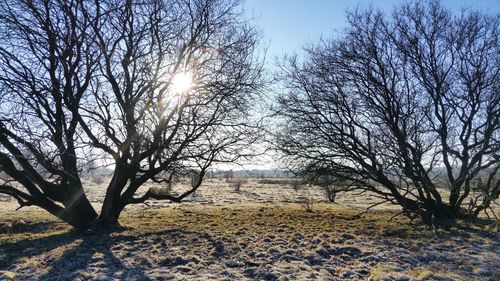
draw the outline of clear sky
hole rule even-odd
[[[315,42],[322,36],[327,37],[334,35],[337,30],[341,30],[346,24],[345,10],[354,8],[358,5],[361,7],[374,7],[390,13],[393,6],[407,2],[402,0],[361,0],[357,1],[341,0],[246,0],[245,5],[245,10],[250,16],[255,18],[257,23],[263,31],[265,36],[265,40],[269,43],[268,55],[272,57],[277,56],[281,56],[285,53],[291,53],[299,51],[306,43]],[[462,8],[471,8],[493,13],[500,13],[500,0],[445,0],[441,2],[445,7],[458,11]]]

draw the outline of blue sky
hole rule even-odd
[[[263,31],[265,36],[265,41],[269,44],[268,55],[272,57],[299,51],[307,43],[312,42],[316,42],[322,35],[327,37],[335,35],[335,31],[343,28],[346,24],[345,17],[345,11],[358,5],[361,7],[373,7],[378,8],[389,13],[395,5],[407,2],[400,0],[361,0],[357,1],[341,0],[246,0],[245,5],[245,10],[251,17],[255,17],[257,23]],[[441,3],[446,7],[458,11],[463,7],[477,9],[488,12],[495,13],[500,12],[500,0],[445,0]]]

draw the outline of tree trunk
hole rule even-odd
[[[89,228],[92,223],[96,218],[97,214],[93,207],[85,195],[82,194],[77,198],[71,202],[67,205],[65,203],[65,207],[61,215],[58,217],[72,225],[74,227],[80,229],[85,229]]]
[[[456,208],[445,203],[440,203],[436,201],[432,200],[423,204],[419,204],[415,201],[410,199],[405,198],[403,207],[411,213],[417,214],[422,220],[426,224],[434,224],[436,218],[447,219],[467,218],[469,215],[460,208]]]
[[[102,207],[101,213],[98,218],[98,223],[100,228],[104,228],[116,226],[119,224],[118,219],[124,207],[119,197],[115,197],[117,198],[112,198],[104,203]]]
[[[118,225],[118,219],[122,211],[125,206],[121,198],[121,193],[128,180],[128,169],[123,167],[117,167],[110,183],[107,190],[106,194],[98,220],[95,227],[100,229],[112,227]]]
[[[72,193],[73,196],[68,196],[66,200],[63,203],[64,207],[62,207],[49,200],[45,198],[40,198],[36,199],[35,205],[39,206],[60,219],[74,227],[78,229],[84,230],[89,228],[94,220],[97,218],[97,214],[89,201],[83,192],[83,190],[80,191],[82,192]]]

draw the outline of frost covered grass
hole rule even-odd
[[[13,214],[14,202],[0,202],[0,272],[0,279],[29,280],[214,280],[367,280],[498,280],[500,276],[500,242],[497,226],[483,226],[475,224],[450,224],[435,231],[428,227],[411,223],[404,217],[393,217],[396,211],[387,206],[359,216],[362,210],[353,203],[330,204],[323,202],[314,202],[313,212],[307,212],[300,203],[288,202],[277,194],[275,201],[266,199],[269,190],[248,185],[239,193],[232,192],[229,186],[216,189],[220,197],[213,198],[215,191],[202,190],[187,204],[142,205],[126,210],[121,219],[121,227],[111,234],[87,235],[79,233],[35,208],[27,208]]]

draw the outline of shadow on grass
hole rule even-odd
[[[127,237],[112,237],[110,233],[102,233],[90,236],[79,233],[78,237],[82,240],[79,245],[68,249],[63,253],[61,257],[51,263],[51,268],[47,273],[40,277],[41,280],[51,280],[55,279],[60,280],[66,279],[71,280],[80,271],[87,271],[87,267],[92,263],[99,263],[99,275],[106,280],[113,279],[116,272],[125,270],[126,268],[120,259],[116,257],[111,248],[115,243],[123,241]],[[138,278],[145,277],[143,271],[138,270],[136,276]]]
[[[33,239],[28,238],[15,242],[7,242],[0,245],[0,270],[4,270],[21,258],[35,256],[40,254],[71,243],[80,237],[81,233],[74,231],[62,233]]]
[[[42,280],[73,280],[78,277],[97,277],[102,280],[119,279],[150,280],[144,272],[158,266],[166,270],[192,262],[198,263],[200,260],[182,256],[169,256],[164,258],[158,263],[148,261],[145,257],[151,256],[149,252],[153,246],[158,245],[168,248],[195,241],[201,242],[209,245],[213,250],[211,257],[213,263],[225,254],[225,249],[221,241],[214,241],[208,233],[189,231],[178,229],[136,234],[130,234],[122,229],[111,233],[107,232],[89,235],[73,230],[66,232],[33,239],[28,238],[14,242],[7,242],[0,245],[0,270],[12,270],[13,265],[25,258],[37,257],[46,253],[42,264],[34,263],[35,267],[20,275],[26,277],[40,274],[40,266],[50,266],[49,271],[36,278]]]

